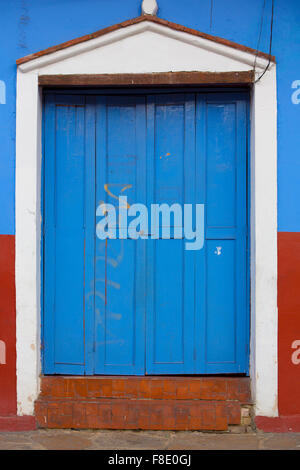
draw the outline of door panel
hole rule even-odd
[[[95,316],[96,320],[95,373],[122,374],[145,374],[145,249],[143,240],[117,239],[97,240],[96,245]],[[96,197],[97,203],[103,201],[116,207],[118,215],[118,195],[127,196],[129,205],[135,202],[145,202],[145,155],[146,118],[144,97],[97,97],[97,125],[96,138],[97,142]]]
[[[197,200],[205,201],[206,214],[205,221],[205,244],[203,249],[196,254],[196,306],[197,313],[196,320],[200,343],[198,350],[198,370],[205,374],[248,372],[248,335],[249,323],[247,299],[247,184],[246,103],[244,97],[238,94],[198,95],[197,101]]]
[[[235,103],[219,102],[207,102],[206,107],[206,141],[207,145],[206,156],[206,180],[207,188],[206,193],[207,227],[234,227],[236,218],[236,208],[235,206],[236,198],[236,116]]]
[[[171,204],[176,203],[181,204],[184,200],[184,162],[185,132],[185,95],[179,95],[175,96],[161,95],[147,99],[149,108],[154,107],[154,160],[152,163],[154,167],[153,196],[152,203],[162,204],[163,203]]]
[[[95,124],[94,107],[90,99],[83,97],[57,96],[49,95],[46,99],[45,130],[45,199],[44,250],[45,256],[44,271],[45,295],[44,299],[45,319],[44,325],[45,357],[45,373],[84,373],[87,363],[85,346],[85,325],[90,325],[90,315],[94,313],[86,307],[85,292],[85,280],[94,277],[93,268],[94,256],[86,256],[94,239],[93,222],[86,209],[89,205],[94,190],[86,191],[86,185],[94,186],[94,168],[95,151],[90,136]]]
[[[207,321],[206,330],[207,334],[206,341],[206,360],[208,364],[219,363],[230,363],[234,364],[236,361],[236,347],[235,317],[236,313],[235,304],[235,242],[232,240],[224,240],[220,241],[221,249],[220,254],[217,254],[216,240],[207,240],[206,247],[206,277],[206,282],[209,287],[207,291],[206,307],[207,315],[206,319]]]
[[[248,229],[247,194],[247,99],[244,93],[166,93],[142,95],[75,95],[48,93],[45,98],[44,221],[44,373],[49,374],[211,374],[248,372],[249,316],[247,270]],[[127,196],[128,207],[135,203],[146,204],[149,216],[148,239],[124,239],[124,221],[116,220],[116,239],[99,240],[96,236],[96,227],[101,217],[96,216],[96,208],[102,203],[114,205],[119,216],[119,195]],[[151,224],[151,204],[165,204],[169,205],[204,204],[205,224],[203,250],[186,250],[187,241],[182,222],[170,214],[158,231]],[[193,209],[193,231],[196,225]]]
[[[146,240],[147,260],[147,292],[146,369],[148,374],[172,374],[195,373],[194,338],[194,253],[185,249],[184,233],[180,239],[174,239],[174,225],[179,226],[171,216],[169,223],[161,221],[161,229],[169,228],[171,239],[165,239],[162,230],[156,234],[157,240]],[[178,95],[157,95],[148,98],[147,121],[147,142],[148,208],[152,204],[178,204],[191,203],[194,199],[194,180],[193,167],[195,163],[195,94],[180,94]]]

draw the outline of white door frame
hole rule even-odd
[[[119,29],[115,29],[92,39],[48,52],[18,66],[17,79],[16,169],[16,297],[17,319],[17,395],[19,415],[30,415],[34,413],[34,402],[39,393],[41,366],[40,349],[41,345],[40,330],[41,316],[40,297],[41,272],[41,162],[42,94],[38,84],[39,75],[95,74],[172,72],[181,71],[227,72],[250,70],[256,59],[256,77],[262,74],[268,64],[267,59],[233,47],[190,34],[186,28],[182,32],[148,20]],[[277,397],[278,393],[277,376],[277,140],[277,111],[276,64],[271,62],[266,73],[253,87],[251,97],[251,277],[251,349],[250,372],[256,415],[272,417],[278,416]]]

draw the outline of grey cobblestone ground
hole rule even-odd
[[[40,430],[32,432],[10,433],[0,433],[0,450],[25,450],[29,449],[38,450],[95,450],[99,449],[116,450],[257,450],[271,449],[278,450],[300,450],[300,434],[269,434],[259,433],[237,434],[220,434],[193,432],[172,432],[150,431],[80,431],[58,430]]]

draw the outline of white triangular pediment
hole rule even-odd
[[[142,73],[188,71],[230,72],[239,71],[246,71],[252,69],[255,61],[257,69],[264,69],[268,62],[266,58],[258,57],[248,51],[241,50],[181,31],[173,30],[166,26],[149,21],[139,23],[115,30],[96,38],[73,45],[63,49],[52,52],[20,65],[19,69],[23,72],[34,70],[41,74],[103,74],[126,73]]]

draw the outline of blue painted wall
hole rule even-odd
[[[124,20],[139,16],[141,0],[0,0],[0,51],[0,218],[0,234],[14,234],[14,186],[15,140],[16,59],[28,54],[91,32]],[[296,0],[275,0],[275,12],[273,52],[277,59],[278,67],[278,188],[279,205],[278,220],[279,231],[289,231],[300,232],[300,186],[299,182],[300,166],[299,150],[300,146],[300,133],[298,127],[300,112],[300,104],[293,104],[292,95],[296,90],[292,88],[292,83],[300,78],[300,2]],[[257,49],[261,17],[264,0],[158,0],[160,17],[255,48]],[[259,49],[268,53],[271,9],[271,0],[266,0],[264,21]],[[295,103],[300,100],[294,95]]]

